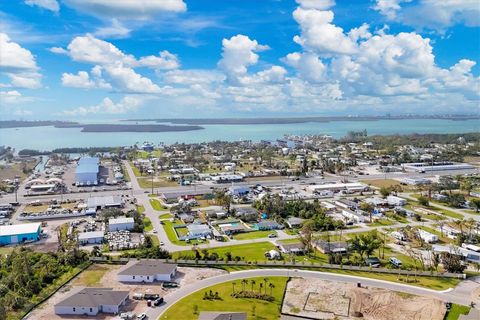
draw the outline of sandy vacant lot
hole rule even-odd
[[[51,320],[82,319],[90,319],[93,317],[81,316],[59,316],[54,313],[54,305],[66,297],[73,288],[78,286],[99,287],[106,287],[121,290],[126,290],[130,291],[130,298],[135,293],[153,293],[162,296],[176,289],[163,289],[160,283],[145,284],[135,283],[121,283],[116,280],[116,275],[118,271],[122,266],[118,265],[109,265],[95,264],[83,272],[68,285],[64,287],[55,294],[44,304],[39,308],[35,309],[27,319],[47,319]],[[226,273],[226,271],[209,268],[196,268],[178,267],[176,282],[180,282],[180,286],[193,283],[200,280],[214,276]],[[144,312],[148,308],[146,302],[129,299],[129,303],[125,307],[124,311],[132,311],[137,314]],[[112,315],[99,314],[94,319],[115,319]]]
[[[356,319],[363,315],[362,319],[373,320],[414,320],[442,320],[446,311],[443,303],[435,298],[410,295],[378,288],[357,288],[355,284],[308,278],[296,278],[289,281],[281,313],[308,317],[314,319]]]

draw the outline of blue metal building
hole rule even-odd
[[[0,226],[0,245],[4,245],[15,244],[24,242],[37,241],[40,239],[41,229],[41,223],[27,223],[25,224],[10,225]]]

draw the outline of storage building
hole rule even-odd
[[[78,242],[83,245],[88,244],[100,244],[103,242],[104,238],[104,232],[102,231],[91,231],[89,232],[82,232],[78,234]]]
[[[20,224],[0,226],[0,245],[6,245],[32,241],[37,241],[40,239],[41,229],[41,223],[28,223],[24,224]]]
[[[100,162],[98,157],[82,157],[78,162],[76,170],[76,183],[79,185],[97,185],[98,183],[99,166]]]
[[[117,280],[121,282],[143,282],[166,281],[172,281],[175,277],[177,268],[176,264],[163,263],[163,262],[156,260],[144,259],[146,260],[129,261],[125,267],[117,273]]]
[[[112,232],[116,231],[125,230],[132,230],[134,227],[134,218],[132,217],[128,218],[123,216],[124,217],[113,218],[109,219],[108,231]]]
[[[126,303],[129,296],[129,291],[122,291],[112,290],[112,288],[76,288],[69,296],[58,303],[54,305],[55,314],[60,315],[87,315],[94,316],[100,313],[118,314],[121,309]]]

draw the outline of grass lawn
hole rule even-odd
[[[455,320],[459,319],[460,315],[464,315],[468,314],[471,308],[470,307],[456,304],[453,304],[450,310],[446,315],[445,320]]]
[[[241,233],[234,235],[234,239],[238,240],[253,239],[263,238],[267,238],[269,234],[277,234],[276,231],[254,231],[250,232],[247,232]]]
[[[74,280],[72,284],[74,285],[92,287],[99,285],[101,279],[109,269],[109,265],[94,264],[88,268],[84,271]]]
[[[301,241],[297,238],[295,238],[291,239],[279,240],[278,242],[282,244],[289,244],[298,243]]]
[[[126,182],[130,182],[131,180],[130,176],[128,172],[128,171],[124,165],[122,165],[122,172],[124,175],[124,179]]]
[[[145,207],[142,205],[137,205],[136,208],[139,213],[141,213],[145,212]]]
[[[283,230],[286,234],[291,235],[297,235],[299,234],[299,230],[297,229],[285,229]]]
[[[234,258],[236,256],[243,257],[245,261],[262,261],[266,260],[265,255],[264,257],[265,252],[276,248],[272,243],[268,242],[260,242],[256,243],[252,243],[239,245],[235,245],[215,248],[208,249],[208,253],[217,253],[222,260],[229,251]],[[177,257],[188,255],[194,258],[194,253],[190,250],[186,250],[172,253],[173,258],[179,258]]]
[[[268,282],[274,285],[272,296],[276,299],[272,302],[269,302],[257,299],[237,298],[230,297],[233,290],[233,286],[232,281],[209,287],[193,293],[187,296],[169,308],[159,319],[177,319],[180,314],[183,320],[198,319],[198,314],[193,313],[196,307],[198,312],[205,311],[223,311],[246,312],[248,320],[278,319],[280,315],[282,299],[288,278],[284,277],[269,277]],[[264,283],[263,277],[248,278],[247,290],[251,290],[250,280],[255,280],[254,291],[257,291],[260,283]],[[203,300],[204,294],[210,291],[219,293],[221,300]],[[237,291],[241,289],[241,280],[237,280],[234,287]],[[255,306],[255,316],[253,313],[253,306]],[[268,295],[271,289],[267,289]]]
[[[11,253],[15,248],[14,246],[9,246],[7,247],[0,247],[0,255],[6,255]]]
[[[168,213],[164,213],[166,214],[161,214],[159,217],[159,219],[169,219],[173,217],[172,214]]]
[[[141,177],[141,174],[139,169],[131,162],[130,161],[130,165],[135,176],[136,177]]]
[[[379,179],[375,180],[361,180],[360,182],[371,185],[371,186],[375,187],[380,188],[384,187],[387,188],[391,187],[395,185],[401,185],[399,181],[392,179]],[[403,185],[402,188],[404,187]]]
[[[154,210],[159,211],[163,210],[163,208],[161,202],[157,199],[149,199],[149,201],[151,205]]]
[[[178,183],[174,181],[167,181],[163,179],[159,181],[154,179],[153,183],[153,188],[169,187],[178,186]],[[145,177],[138,177],[137,180],[139,184],[140,187],[146,189],[150,189],[152,188],[152,184],[151,177],[143,176]]]
[[[394,224],[396,223],[388,219],[382,218],[381,219],[377,219],[377,220],[370,224],[370,226],[389,226]]]
[[[147,235],[147,237],[149,237],[151,239],[154,246],[159,246],[160,244],[158,237],[155,235]]]
[[[144,231],[147,232],[148,232],[153,230],[153,226],[150,219],[147,217],[146,216],[143,220],[144,224]]]

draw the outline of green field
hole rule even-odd
[[[277,234],[276,231],[254,231],[250,232],[246,232],[237,234],[232,237],[237,240],[254,239],[263,238],[267,238],[269,234]]]
[[[159,215],[159,219],[169,219],[173,217],[172,214],[168,213],[163,214]]]
[[[184,320],[198,319],[198,314],[193,313],[197,308],[198,312],[205,311],[219,311],[246,312],[249,320],[279,319],[280,315],[282,299],[288,278],[284,277],[272,277],[267,279],[267,282],[274,284],[272,295],[275,299],[273,302],[269,302],[257,299],[237,298],[230,297],[233,290],[233,283],[235,283],[235,291],[241,290],[241,280],[231,282],[227,282],[209,287],[193,293],[176,303],[163,314],[159,319],[179,319],[180,314]],[[251,290],[251,280],[255,280],[254,291],[258,291],[260,283],[264,284],[264,278],[247,278],[246,290]],[[221,300],[204,300],[203,298],[205,293],[210,291],[219,293]],[[255,306],[255,316],[253,313],[253,306]],[[270,289],[267,289],[267,293],[270,294]]]
[[[147,217],[146,216],[143,220],[144,226],[144,231],[147,232],[151,231],[153,230],[153,226],[150,219]]]
[[[161,202],[157,199],[149,199],[150,204],[154,210],[158,211],[162,211],[163,209]]]
[[[145,207],[142,205],[137,205],[136,208],[139,213],[141,213],[145,212]]]
[[[385,218],[380,218],[382,219],[377,219],[377,220],[370,224],[370,226],[389,226],[394,224],[396,223],[390,220]]]
[[[100,281],[105,274],[110,268],[108,265],[94,264],[89,267],[80,274],[72,283],[74,285],[92,287],[100,285]]]
[[[151,239],[154,246],[159,246],[160,244],[160,242],[157,236],[155,235],[147,235],[147,237],[149,237]]]
[[[456,304],[453,304],[451,309],[447,314],[445,318],[445,320],[455,320],[459,319],[460,315],[464,315],[468,314],[471,308],[470,307]]]
[[[244,257],[245,261],[262,261],[266,259],[264,255],[266,251],[272,250],[276,248],[272,243],[268,242],[261,242],[257,243],[253,243],[238,245],[228,246],[216,248],[208,249],[208,253],[217,253],[222,260],[229,251],[233,257],[237,256]],[[186,250],[172,253],[173,258],[177,258],[181,256],[189,255],[193,257],[196,255],[190,250]]]

